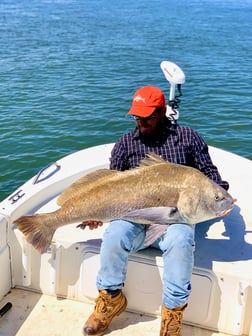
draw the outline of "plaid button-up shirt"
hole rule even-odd
[[[141,159],[145,157],[147,153],[153,152],[161,156],[167,161],[193,167],[199,170],[208,177],[227,190],[229,186],[228,182],[222,180],[217,168],[212,162],[208,150],[208,146],[202,138],[196,131],[189,127],[167,124],[164,128],[162,133],[158,141],[141,136],[137,128],[134,130],[122,136],[115,145],[112,151],[110,161],[110,169],[124,171],[138,166]]]

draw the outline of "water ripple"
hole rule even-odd
[[[140,86],[150,84],[160,86],[168,96],[169,87],[158,65],[164,58],[176,62],[186,72],[186,83],[182,88],[183,94],[180,106],[181,123],[194,127],[205,137],[208,143],[252,159],[251,72],[250,68],[252,44],[251,19],[252,3],[248,0],[214,0],[171,1],[159,0],[150,2],[146,0],[115,1],[103,2],[96,0],[85,2],[73,0],[2,0],[0,4],[0,59],[1,79],[0,83],[1,161],[2,174],[0,178],[2,199],[44,166],[68,153],[97,144],[114,141],[133,126],[132,120],[124,117],[130,107],[133,92]]]

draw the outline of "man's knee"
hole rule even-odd
[[[103,237],[103,241],[102,245],[105,246],[106,244],[106,248],[115,249],[123,249],[126,251],[130,252],[140,245],[144,240],[144,231],[145,233],[144,225],[136,224],[127,221],[121,220],[115,220],[110,223],[108,228],[106,229]]]
[[[163,251],[174,247],[179,248],[184,248],[188,247],[190,248],[194,248],[195,244],[194,239],[194,229],[191,225],[183,224],[172,224],[168,229],[165,236],[161,246]]]

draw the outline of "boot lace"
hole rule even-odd
[[[95,312],[98,314],[109,314],[114,311],[114,307],[116,304],[115,300],[111,300],[111,295],[102,293],[101,292],[99,296],[96,300]]]
[[[162,321],[161,330],[162,330],[160,334],[162,336],[180,336],[181,334],[181,322],[183,314],[183,311],[185,307],[183,307],[182,310],[174,311],[175,310],[166,309],[162,314]]]

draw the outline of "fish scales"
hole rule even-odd
[[[76,219],[79,220],[87,218],[91,218],[94,220],[101,220],[106,221],[112,218],[120,218],[127,212],[134,209],[138,209],[164,205],[171,206],[176,205],[178,197],[178,188],[173,188],[167,192],[167,176],[157,173],[152,174],[152,171],[147,167],[145,167],[145,172],[140,171],[129,171],[129,174],[122,173],[117,176],[108,176],[108,179],[104,179],[85,190],[69,200],[65,201],[64,206],[66,210],[67,207],[71,208],[78,203],[82,202],[82,205]],[[107,216],[105,219],[105,213]]]
[[[149,154],[140,164],[137,168],[121,172],[105,169],[101,169],[87,175],[76,181],[61,194],[58,198],[59,209],[51,213],[23,216],[14,222],[17,228],[21,230],[29,242],[42,253],[46,251],[57,228],[64,225],[86,221],[98,221],[107,222],[111,220],[120,218],[142,224],[158,224],[167,225],[177,223],[194,224],[226,214],[233,208],[234,200],[228,192],[194,168],[167,162],[155,154]]]

